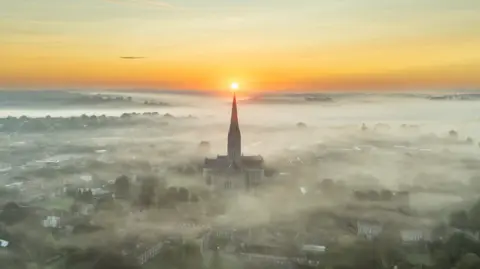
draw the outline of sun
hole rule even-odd
[[[232,82],[230,86],[231,90],[233,91],[237,91],[239,87],[239,84],[236,82]]]

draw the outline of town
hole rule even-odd
[[[448,218],[440,211],[427,214],[414,210],[412,196],[425,191],[420,183],[395,190],[385,188],[370,178],[358,178],[355,185],[332,178],[318,178],[314,181],[306,181],[298,167],[315,167],[324,159],[322,155],[303,155],[287,161],[279,167],[270,167],[262,155],[243,156],[236,98],[234,94],[226,154],[209,157],[210,143],[202,140],[197,151],[205,160],[178,168],[176,172],[186,175],[199,183],[190,187],[172,185],[152,167],[146,167],[144,173],[121,175],[111,179],[98,179],[86,174],[75,180],[66,181],[53,189],[35,181],[7,185],[2,196],[3,208],[0,214],[0,243],[2,268],[92,268],[96,269],[117,268],[326,268],[346,269],[351,268],[449,268],[466,264],[480,265],[479,259],[474,253],[480,248],[480,204],[477,200],[478,185],[472,180],[466,188],[471,190],[471,196],[461,189],[464,206],[451,209]],[[364,124],[358,131],[365,133],[368,129]],[[433,192],[446,191],[439,185]],[[454,188],[445,188],[452,193]],[[308,128],[304,123],[300,129]]]

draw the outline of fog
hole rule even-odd
[[[419,190],[411,193],[410,206],[418,213],[414,216],[405,216],[370,203],[361,204],[367,211],[360,213],[380,219],[398,219],[405,222],[420,223],[434,223],[458,206],[474,201],[479,185],[469,181],[480,174],[479,144],[480,138],[480,107],[477,100],[430,100],[423,95],[355,94],[330,94],[331,101],[307,101],[304,95],[268,95],[252,98],[241,98],[238,103],[243,153],[247,155],[263,155],[268,166],[280,172],[255,193],[246,193],[210,198],[200,172],[188,175],[172,168],[186,165],[201,166],[204,155],[197,152],[200,141],[209,141],[211,146],[209,156],[225,154],[231,99],[212,96],[164,93],[111,92],[102,95],[132,97],[132,103],[63,103],[56,100],[29,100],[28,94],[14,104],[0,108],[0,182],[6,189],[21,183],[22,192],[15,199],[27,201],[36,194],[61,188],[65,182],[82,184],[91,176],[96,181],[107,183],[124,174],[133,178],[137,175],[154,174],[166,181],[167,186],[186,186],[193,192],[199,193],[202,199],[200,205],[188,205],[180,210],[152,209],[140,212],[134,211],[127,216],[113,212],[105,212],[95,217],[96,223],[115,226],[118,230],[139,233],[147,237],[153,232],[164,233],[179,232],[178,224],[192,220],[205,225],[245,227],[261,225],[279,220],[286,221],[297,220],[304,212],[322,210],[345,216],[358,216],[358,210],[349,209],[345,205],[351,198],[350,192],[327,195],[318,192],[314,189],[326,178],[346,185],[350,191],[368,189]],[[210,215],[203,212],[219,203],[226,207],[224,214]],[[93,126],[84,115],[100,117],[105,114],[105,119]],[[62,100],[82,95],[94,95],[99,93],[65,93]],[[74,243],[101,244],[101,240],[77,239]],[[36,120],[45,120],[41,127],[25,128]],[[339,228],[325,223],[324,229],[334,232]],[[67,117],[77,117],[79,122],[73,124],[67,123]],[[162,105],[144,106],[145,99]],[[122,118],[121,114],[134,112],[141,114]],[[179,229],[183,233],[195,234],[195,230]],[[142,115],[146,112],[158,112],[154,115]],[[112,236],[104,232],[99,238]],[[13,93],[1,93],[4,98]],[[5,203],[11,197],[3,196]]]

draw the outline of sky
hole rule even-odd
[[[227,89],[231,82],[237,81],[243,91],[280,90],[374,89],[480,88],[480,0],[220,0],[14,0],[0,0],[0,88],[28,87],[33,88],[67,87],[74,88],[128,88],[222,90]]]

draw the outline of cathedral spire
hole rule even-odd
[[[235,92],[233,96],[232,106],[230,126],[228,136],[228,156],[230,160],[234,162],[238,162],[241,156],[241,135],[239,126],[238,117],[236,97]]]
[[[237,108],[236,95],[234,92],[233,97],[232,107],[231,116],[231,126],[233,122],[234,123],[237,125],[238,125],[238,119]]]

